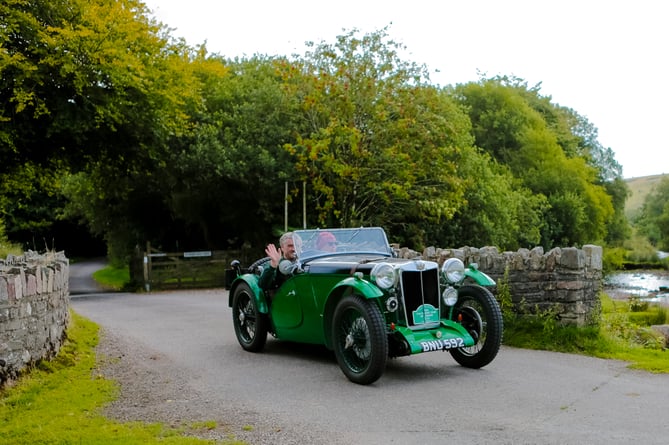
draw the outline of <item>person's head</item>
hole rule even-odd
[[[300,237],[296,234],[292,232],[285,232],[280,238],[279,242],[283,257],[287,259],[292,261],[296,260],[300,249],[301,249],[301,241]]]
[[[336,239],[334,235],[330,232],[327,231],[319,233],[316,244],[316,248],[319,250],[334,252],[336,251]]]

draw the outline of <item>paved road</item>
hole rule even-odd
[[[463,444],[666,444],[669,438],[669,375],[656,375],[627,369],[624,363],[579,356],[503,347],[496,360],[482,370],[465,369],[456,364],[447,353],[437,352],[391,360],[383,377],[371,386],[360,386],[348,382],[338,367],[333,354],[319,347],[306,347],[270,339],[264,353],[254,354],[243,351],[235,339],[226,292],[222,290],[205,290],[140,294],[84,294],[71,298],[74,310],[118,334],[166,358],[160,366],[172,366],[183,377],[191,391],[207,395],[207,405],[231,408],[266,419],[288,430],[309,431],[324,443],[371,444],[443,444],[457,442]]]
[[[70,264],[69,271],[69,289],[71,295],[88,294],[100,292],[104,292],[104,289],[92,278],[92,274],[106,266],[107,262],[105,258],[99,258]]]

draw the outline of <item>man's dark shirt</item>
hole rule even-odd
[[[280,287],[287,278],[287,276],[283,274],[276,268],[271,267],[269,263],[264,267],[258,282],[259,287],[265,291],[271,291],[275,290]],[[283,257],[280,261],[284,261]]]

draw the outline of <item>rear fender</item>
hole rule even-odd
[[[481,286],[493,286],[497,284],[491,277],[477,269],[477,267],[473,265],[470,265],[465,269],[464,276],[471,279]]]
[[[229,307],[232,307],[234,293],[237,287],[243,282],[247,283],[254,295],[257,306],[259,312],[265,314],[269,314],[269,307],[267,303],[267,299],[263,290],[259,287],[257,275],[251,274],[245,274],[237,277],[231,284],[229,292]]]

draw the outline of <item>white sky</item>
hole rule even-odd
[[[600,144],[613,150],[626,178],[669,173],[669,145],[665,131],[668,119],[669,87],[666,70],[669,41],[669,14],[663,0],[419,0],[401,2],[396,0],[341,0],[330,2],[315,0],[144,0],[157,19],[173,29],[172,35],[185,38],[190,45],[206,43],[208,51],[230,58],[260,54],[289,56],[304,53],[306,41],[334,43],[337,36],[355,28],[367,34],[388,26],[389,37],[407,46],[408,53],[403,59],[426,65],[430,70],[432,84],[449,85],[479,80],[479,72],[488,75],[514,75],[527,81],[529,87],[541,82],[540,93],[586,117],[598,130]]]

